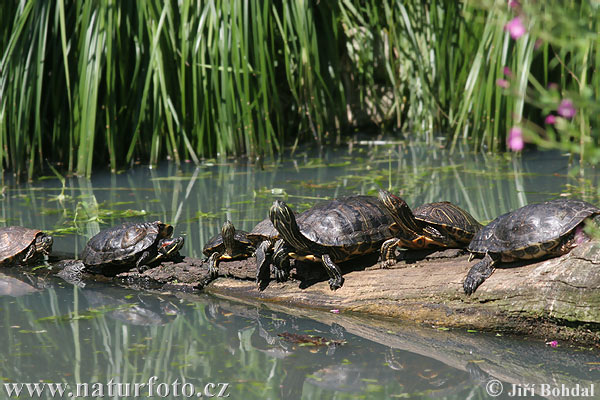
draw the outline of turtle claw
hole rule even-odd
[[[289,274],[287,270],[280,268],[275,268],[274,275],[275,273],[276,281],[279,282],[284,282],[288,280],[289,278]]]
[[[344,278],[340,276],[339,278],[333,278],[329,279],[328,284],[329,282],[330,289],[334,291],[342,287],[344,282]]]
[[[381,269],[386,269],[390,268],[395,265],[397,261],[395,260],[385,260],[381,262]]]

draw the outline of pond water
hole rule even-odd
[[[67,383],[71,392],[87,383],[89,399],[103,389],[104,398],[134,398],[134,384],[138,383],[140,396],[147,395],[152,377],[155,398],[188,398],[192,391],[207,397],[222,390],[233,399],[392,398],[486,399],[503,385],[499,398],[528,397],[533,384],[535,397],[564,398],[560,385],[581,390],[596,384],[594,395],[600,398],[600,352],[561,343],[555,348],[543,342],[501,334],[437,329],[349,315],[290,309],[281,306],[245,304],[204,295],[158,295],[98,283],[75,287],[40,270],[33,274],[5,268],[0,275],[0,331],[4,338],[0,354],[0,398],[8,398],[6,384],[18,383]],[[41,228],[54,234],[54,251],[78,256],[88,239],[101,229],[123,222],[160,219],[176,226],[174,233],[185,237],[184,256],[202,257],[202,246],[228,218],[240,229],[249,230],[266,215],[273,200],[282,198],[300,212],[320,200],[352,194],[375,194],[380,187],[400,193],[412,207],[431,201],[449,200],[463,207],[484,223],[505,212],[529,203],[569,195],[598,204],[598,174],[593,168],[579,169],[568,157],[556,152],[525,153],[521,156],[490,156],[425,147],[396,145],[357,145],[325,152],[299,151],[280,160],[256,164],[208,161],[202,166],[164,164],[154,169],[140,165],[119,174],[97,172],[91,179],[46,177],[29,184],[16,185],[6,178],[0,204],[2,224]],[[297,341],[309,335],[322,337],[326,343],[318,346]],[[109,395],[110,382],[124,384]],[[60,398],[47,393],[39,398]]]

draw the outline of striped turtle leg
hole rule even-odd
[[[330,289],[332,290],[336,290],[342,287],[345,278],[342,277],[340,268],[333,262],[328,254],[323,254],[321,257],[322,263],[326,269],[330,277],[329,281]]]
[[[395,264],[396,260],[395,251],[397,247],[401,245],[401,240],[397,238],[393,238],[387,240],[382,244],[380,252],[382,261],[381,264],[381,268],[388,268]]]
[[[485,257],[473,266],[469,271],[465,280],[463,284],[464,292],[468,295],[470,295],[476,291],[476,289],[495,271],[494,265],[498,260],[498,258],[494,259],[489,253],[486,253]]]
[[[216,279],[218,276],[218,263],[223,253],[217,252],[215,252],[209,257],[208,262],[209,275],[212,279]]]
[[[277,282],[283,282],[287,281],[289,277],[290,265],[290,257],[289,255],[292,250],[290,246],[282,239],[279,239],[275,244],[273,250],[273,254],[272,258],[274,267],[274,272]]]

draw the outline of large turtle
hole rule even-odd
[[[386,267],[395,262],[395,247],[401,247],[412,249],[459,248],[465,248],[474,236],[483,226],[466,211],[454,204],[446,201],[424,204],[412,211],[403,199],[387,191],[379,190],[379,199],[385,206],[391,214],[396,224],[400,227],[398,236],[385,242],[382,246],[381,252],[383,261],[382,265]]]
[[[248,258],[253,255],[255,250],[254,243],[248,237],[248,232],[241,230],[236,230],[235,226],[227,219],[222,226],[221,233],[211,238],[205,245],[203,249],[203,254],[208,257],[208,265],[210,276],[215,279],[218,275],[218,264],[220,260],[228,260]]]
[[[172,259],[179,256],[178,252],[182,247],[185,240],[181,237],[172,238],[173,226],[157,221],[152,222],[128,223],[103,230],[89,240],[81,255],[81,259],[85,266],[90,272],[110,275],[136,267],[140,272],[147,266],[157,261]]]
[[[27,228],[19,226],[0,227],[0,265],[24,265],[31,264],[39,260],[41,257],[49,255],[52,249],[53,241],[53,237],[39,230]]]
[[[573,199],[559,199],[540,203],[530,204],[508,213],[501,215],[486,226],[475,236],[467,248],[473,255],[484,255],[483,259],[474,265],[470,270],[463,284],[465,294],[471,294],[493,273],[495,265],[500,262],[507,262],[523,259],[535,259],[547,256],[553,257],[568,253],[571,249],[584,241],[589,240],[582,229],[585,220],[600,214],[600,208],[581,200]]]
[[[302,223],[299,225],[291,209],[282,201],[276,200],[270,210],[269,214],[271,221],[283,240],[293,250],[288,253],[292,258],[321,262],[330,276],[329,283],[331,289],[336,290],[342,286],[344,280],[336,263],[377,251],[381,248],[383,242],[395,236],[397,227],[393,219],[378,199],[370,196],[351,196],[320,203],[316,205],[302,214]]]

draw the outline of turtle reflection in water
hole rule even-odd
[[[0,227],[0,265],[6,266],[13,265],[29,265],[34,263],[51,253],[53,242],[53,238],[49,235],[37,229],[31,229],[19,226]]]
[[[182,247],[185,240],[181,237],[172,238],[173,227],[158,221],[152,222],[128,223],[101,231],[89,240],[81,255],[81,259],[87,270],[93,273],[100,273],[106,275],[113,275],[124,270],[128,270],[135,267],[141,272],[150,265],[159,261],[171,260],[180,257],[178,252]]]
[[[471,294],[493,273],[495,265],[501,262],[508,262],[522,259],[526,260],[537,259],[549,256],[554,257],[568,253],[572,248],[589,239],[583,231],[583,225],[588,218],[592,218],[596,221],[600,212],[599,208],[582,200],[570,199],[560,199],[541,203],[531,204],[500,216],[482,229],[473,239],[468,248],[472,255],[483,255],[483,259],[471,268],[463,284],[465,294]]]

